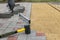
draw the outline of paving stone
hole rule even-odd
[[[28,25],[28,21],[27,21],[23,18],[18,15],[20,14],[14,14],[11,18],[4,20],[3,18],[3,22],[1,22],[2,20],[1,18],[0,21],[1,23],[5,23],[4,24],[1,28],[0,26],[0,32],[3,32],[1,33],[0,34],[1,34],[9,32],[14,31],[21,28],[24,28],[24,25]],[[12,40],[10,39],[16,40],[27,40],[27,34],[26,36],[25,32],[20,32],[22,33],[17,33],[17,36],[15,33],[15,36],[11,37],[13,36],[11,36],[7,38],[8,37],[2,38],[0,39],[3,40]],[[22,5],[19,6],[23,6],[27,8],[24,9],[27,11],[26,14],[24,14],[25,12],[25,11],[21,14],[27,15],[29,15],[29,16],[25,16],[28,17],[30,20],[30,12],[31,7],[31,3],[18,3]],[[27,5],[30,5],[28,8]],[[29,14],[27,14],[27,13],[28,13]],[[15,39],[15,38],[16,38],[17,39]]]

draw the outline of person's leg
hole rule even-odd
[[[10,11],[12,11],[13,13],[14,5],[12,5],[8,4]]]
[[[14,5],[12,5],[11,10],[13,13],[14,11],[13,8],[14,10]]]
[[[11,10],[10,4],[8,4],[9,9]]]

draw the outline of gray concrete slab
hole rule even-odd
[[[0,4],[1,5],[0,8],[0,18],[9,18],[15,14],[19,14],[17,13],[19,12],[23,13],[25,9],[25,7],[19,5],[15,7],[14,8],[14,12],[12,14],[9,8],[8,6],[7,8],[7,3],[3,4],[4,3]]]
[[[18,35],[18,40],[46,40],[46,37],[44,33],[43,37],[41,33],[40,36],[36,36],[36,31],[31,31],[31,34],[27,35],[23,32],[24,33],[18,33],[19,37]]]
[[[7,40],[7,38],[1,38],[0,40]]]
[[[29,4],[25,3],[26,4],[21,3],[22,4],[20,5],[25,7],[25,13],[21,13],[19,14],[28,20],[30,20],[30,16],[31,8],[31,3],[27,3]]]
[[[14,14],[15,15],[8,19],[0,19],[0,24],[2,24],[2,25],[0,25],[0,31],[1,33],[0,34],[3,34],[9,32],[17,30],[17,29],[22,28],[24,27],[24,25],[28,25],[29,24],[27,20],[24,19],[23,17],[19,16],[19,14]],[[36,36],[36,31],[32,31],[30,35],[26,35],[25,32],[22,32],[22,33],[17,33],[18,34],[10,35],[11,36],[5,37],[5,38],[0,38],[0,40],[46,40],[46,36],[44,35],[43,36]],[[20,13],[25,16],[24,17],[26,17],[28,20],[30,20],[31,3],[17,3],[17,4],[20,4],[21,6],[25,6],[26,7],[24,13]],[[3,24],[4,24],[4,25]],[[3,26],[2,25],[3,25]],[[2,26],[2,27],[1,27]]]
[[[8,7],[7,9],[7,3],[3,4],[4,3],[0,4],[0,18],[9,18],[14,14],[11,14],[11,10],[10,12]]]

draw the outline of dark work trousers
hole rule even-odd
[[[15,5],[8,4],[10,11],[11,9],[12,13]]]

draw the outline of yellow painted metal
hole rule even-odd
[[[21,28],[23,29],[18,29],[17,32],[21,32],[25,31],[25,28]]]

